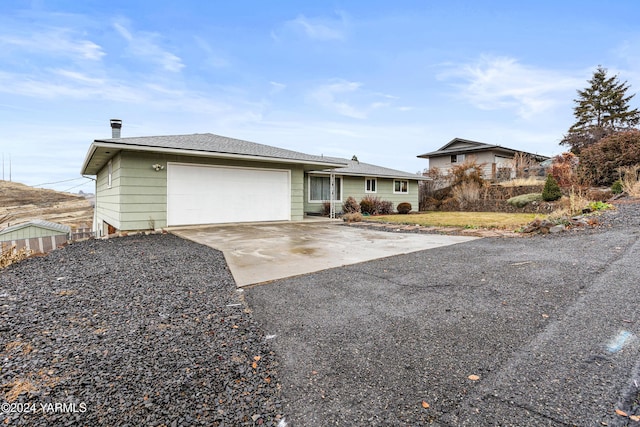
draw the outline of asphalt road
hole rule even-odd
[[[362,425],[424,425],[459,426],[500,425],[504,426],[625,425],[629,420],[614,413],[615,409],[627,409],[640,384],[640,312],[638,302],[640,231],[635,229],[616,228],[600,233],[580,233],[521,239],[488,238],[324,271],[245,289],[246,300],[280,360],[280,373],[287,422],[292,426]]]

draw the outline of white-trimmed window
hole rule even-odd
[[[394,194],[407,194],[409,189],[408,180],[394,180]]]
[[[108,174],[107,180],[108,180],[107,184],[108,188],[112,188],[112,175],[113,169],[112,164],[112,160],[109,160],[108,163],[107,167],[108,171],[107,170]]]
[[[464,162],[465,158],[465,155],[463,154],[460,154],[456,155],[451,155],[451,163],[460,163]]]
[[[377,179],[375,178],[365,178],[365,193],[376,193],[377,191]]]
[[[310,175],[308,180],[309,198],[309,202],[321,202],[330,200],[330,176],[318,176]],[[342,181],[340,177],[335,177],[335,197],[334,201],[341,201]]]

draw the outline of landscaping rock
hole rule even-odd
[[[12,426],[86,425],[211,426],[276,426],[283,418],[276,359],[238,290],[221,252],[169,235],[139,235],[98,241],[94,240],[73,244],[42,257],[31,258],[0,271],[0,361],[0,403],[35,404],[36,413],[0,413],[0,422]]]

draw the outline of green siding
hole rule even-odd
[[[111,189],[108,185],[108,165],[98,172],[96,179],[96,204],[95,208],[96,222],[94,229],[99,237],[103,229],[103,221],[106,222],[119,229],[121,223],[120,218],[121,214],[120,197],[120,177],[122,162],[122,158],[119,153],[112,158],[112,176]]]
[[[128,152],[124,151],[113,159],[113,184],[111,189],[107,189],[106,166],[98,173],[97,184],[96,221],[100,229],[103,220],[113,225],[120,231],[143,230],[153,228],[157,229],[166,227],[167,187],[167,163],[171,162],[272,169],[286,169],[291,171],[291,220],[302,220],[304,213],[304,171],[302,165],[253,161],[246,161],[231,159],[216,159],[203,157],[170,155],[160,153]],[[157,171],[151,166],[157,163],[165,166],[163,170]]]
[[[389,201],[393,203],[394,209],[401,202],[410,202],[413,210],[418,210],[418,181],[409,179],[409,192],[406,194],[395,194],[393,185],[394,179],[384,178],[377,178],[377,193],[365,193],[365,177],[361,176],[343,176],[335,175],[342,178],[342,195],[341,202],[343,202],[350,196],[354,197],[358,203],[364,196],[375,196],[385,201]],[[318,213],[322,212],[322,202],[309,202],[309,195],[308,180],[305,179],[305,212],[312,213]],[[336,202],[336,211],[342,211],[342,205]]]

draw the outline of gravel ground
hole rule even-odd
[[[42,257],[32,258],[0,271],[0,423],[9,426],[117,425],[126,426],[205,426],[277,425],[282,419],[280,387],[277,377],[277,362],[235,284],[220,252],[168,235],[140,235],[114,239],[76,243]]]

